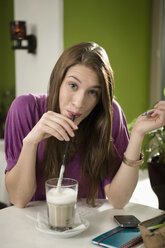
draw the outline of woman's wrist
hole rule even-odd
[[[129,166],[132,167],[137,167],[141,165],[144,161],[144,154],[142,153],[141,152],[139,158],[135,160],[136,159],[132,160],[127,158],[125,154],[125,152],[123,158],[123,163],[124,163]]]
[[[139,133],[134,130],[132,130],[130,138],[129,143],[125,152],[125,156],[128,160],[137,161],[139,160],[141,152],[141,148],[144,136],[145,135],[143,135]]]
[[[36,147],[37,148],[39,142],[33,141],[35,140],[29,139],[31,138],[27,135],[23,140],[23,145],[30,145],[34,147],[32,148]]]
[[[137,124],[139,123],[138,122],[136,123],[135,123],[132,129],[131,134],[132,135],[136,136],[142,139],[142,141],[146,133],[145,132],[141,126]]]
[[[135,141],[139,143],[142,143],[145,135],[146,134],[142,133],[135,128],[133,128],[131,132],[130,139],[131,141],[132,139],[135,143]]]

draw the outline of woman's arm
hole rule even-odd
[[[165,125],[165,102],[162,101],[155,105],[154,110],[152,110],[150,115],[146,116],[139,116],[136,121],[132,130],[129,143],[125,153],[125,157],[130,160],[134,161],[139,160],[140,156],[141,147],[143,140],[145,134],[150,131],[161,127]],[[108,198],[110,203],[116,208],[121,208],[125,206],[131,197],[134,190],[136,186],[138,179],[138,167],[131,167],[122,162],[121,166],[113,179],[111,183],[105,186],[105,193]]]
[[[16,164],[11,170],[6,173],[5,181],[11,202],[15,205],[19,207],[24,207],[31,199],[35,192],[36,188],[36,177],[35,173],[36,157],[37,149],[39,142],[53,135],[56,139],[68,141],[74,134],[73,129],[78,129],[74,122],[60,114],[50,111],[45,113],[39,121],[24,139],[22,149],[20,155]]]
[[[118,171],[113,179],[111,183],[105,186],[105,194],[106,194],[108,198],[110,203],[116,208],[123,208],[127,203],[131,197],[134,190],[136,186],[138,179],[139,168],[137,167],[131,167],[122,162],[122,163]],[[143,138],[142,138],[135,134],[135,135],[132,134],[130,138],[130,142],[129,143],[126,151],[125,154],[126,157],[132,160],[137,160],[141,157],[140,156],[141,145]]]
[[[36,188],[36,183],[35,166],[36,160],[37,144],[33,144],[29,142],[27,142],[25,137],[24,141],[23,139],[23,144],[21,152],[17,163],[11,170],[6,173],[5,180],[6,187],[9,195],[10,199],[11,202],[18,207],[22,208],[23,207],[30,201],[35,192]]]

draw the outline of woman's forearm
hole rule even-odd
[[[8,172],[6,174],[5,180],[7,189],[10,197],[11,202],[15,205],[19,207],[24,207],[31,199],[35,192],[36,188],[36,177],[35,173],[36,169],[36,155],[38,144],[43,140],[51,136],[53,136],[59,140],[64,140],[68,141],[74,134],[73,130],[78,128],[73,121],[66,117],[58,113],[51,111],[47,111],[42,117],[24,139],[23,141],[23,145],[17,164]]]
[[[23,146],[17,164],[10,171],[6,173],[5,181],[7,190],[8,191],[11,202],[18,207],[24,207],[31,199],[36,189],[36,179],[35,168],[36,160],[37,144],[33,144],[31,143],[25,138],[23,141]]]
[[[111,204],[116,208],[122,208],[128,203],[137,184],[139,171],[139,166],[137,167],[131,167],[122,162],[122,163],[117,173],[112,181],[109,185],[105,186],[105,192]],[[129,143],[127,149],[125,153],[126,158],[130,159],[131,160],[139,160],[140,156],[141,149],[141,145],[143,140],[143,136],[141,136],[135,132],[132,132]]]

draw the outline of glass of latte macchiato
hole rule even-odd
[[[50,228],[55,230],[58,231],[64,231],[73,227],[74,223],[76,207],[77,197],[78,187],[78,183],[76,180],[69,178],[63,178],[60,188],[58,186],[58,178],[54,178],[46,181],[45,185],[46,189],[46,196],[48,215],[48,223]]]

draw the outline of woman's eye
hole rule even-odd
[[[94,90],[90,90],[89,93],[91,95],[98,96],[98,91]]]
[[[75,89],[77,88],[77,85],[74,83],[69,83],[70,88]]]

